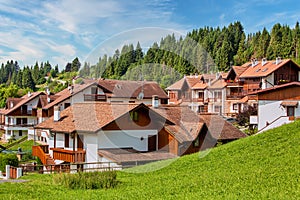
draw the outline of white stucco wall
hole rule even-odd
[[[279,117],[283,116],[287,116],[286,109],[286,108],[280,105],[281,103],[281,101],[261,101],[261,99],[258,103],[258,130],[259,130],[266,126],[267,122],[270,123]]]
[[[114,131],[111,131],[99,132],[98,142],[98,146],[100,149],[111,148],[133,148],[139,151],[148,151],[148,136],[151,135],[157,135],[157,130],[118,130]],[[141,140],[141,137],[143,137],[143,140]]]
[[[84,148],[86,151],[86,162],[97,162],[99,161],[98,150],[98,135],[100,134],[92,133],[87,133],[83,134],[79,134],[82,135],[81,138],[83,141]]]
[[[262,78],[262,89],[264,89],[269,88],[274,86],[274,73],[270,74],[269,76]]]

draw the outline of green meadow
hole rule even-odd
[[[259,135],[252,136],[220,146],[208,151],[185,156],[175,160],[167,160],[117,172],[117,179],[118,183],[116,187],[108,189],[87,190],[77,189],[69,189],[55,182],[57,175],[45,175],[37,174],[27,175],[21,178],[29,181],[22,183],[4,183],[0,184],[0,199],[49,199],[53,200],[58,199],[296,199],[300,197],[300,121],[290,124],[271,130]]]

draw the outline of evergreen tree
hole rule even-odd
[[[31,72],[29,68],[30,67],[25,67],[23,71],[22,78],[22,84],[23,88],[28,88],[32,90],[35,90],[35,85],[32,77]]]
[[[71,67],[71,71],[74,72],[78,72],[80,68],[81,64],[77,56],[72,62]]]

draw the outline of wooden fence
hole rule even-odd
[[[145,164],[146,162],[133,161],[131,162],[122,163],[106,162],[101,162],[81,163],[75,163],[48,165],[43,165],[31,164],[21,165],[18,167],[22,168],[23,175],[27,174],[28,173],[42,173],[40,174],[49,173],[73,173],[81,171],[106,171],[119,170]]]

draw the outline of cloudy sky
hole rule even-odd
[[[136,1],[130,0],[48,0],[41,1],[34,0],[0,0],[0,63],[11,59],[19,61],[20,65],[32,65],[37,61],[44,61],[49,60],[52,65],[59,64],[60,68],[64,67],[66,63],[72,61],[77,55],[83,63],[92,54],[99,56],[103,53],[112,54],[115,48],[136,40],[140,41],[143,48],[167,34],[172,32],[185,35],[187,31],[206,26],[226,26],[233,21],[241,21],[247,33],[259,31],[264,27],[270,29],[276,23],[286,24],[292,27],[300,20],[300,3],[295,0],[191,0],[140,0]],[[105,50],[100,51],[98,46],[105,46]]]

